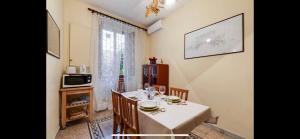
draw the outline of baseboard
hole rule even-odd
[[[107,111],[109,109],[107,108],[99,110],[95,110],[95,112],[100,112]]]
[[[60,125],[59,127],[58,125],[56,135],[55,134],[54,139],[56,139],[56,137],[60,129]]]
[[[210,128],[215,130],[221,133],[231,137],[234,139],[247,139],[245,138],[240,136],[225,130],[218,127],[214,125],[207,123],[203,123],[203,125],[205,125]]]

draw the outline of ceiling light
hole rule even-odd
[[[153,1],[149,3],[150,0],[147,0],[146,10],[145,15],[147,17],[152,13],[154,13],[156,16],[160,10],[159,8],[164,8],[164,7],[160,5],[163,4],[164,1],[158,0],[151,0]]]
[[[165,3],[167,6],[172,5],[177,1],[175,0],[165,0]]]
[[[212,40],[209,38],[205,40],[207,41],[206,42],[208,43]]]
[[[175,3],[177,1],[175,0],[146,0],[146,9],[145,16],[147,17],[152,13],[154,13],[156,16],[162,7],[163,9],[165,4],[168,8],[169,7]]]

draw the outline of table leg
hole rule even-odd
[[[89,111],[88,109],[89,120],[92,121],[93,119],[93,91],[91,90],[89,94]]]
[[[66,127],[66,92],[62,92],[62,97],[61,99],[62,103],[61,115],[62,113],[61,117],[62,115],[61,120],[61,125],[63,129]]]

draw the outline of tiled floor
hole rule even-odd
[[[213,129],[207,127],[207,126],[200,124],[202,125],[197,126],[192,132],[192,133],[197,135],[198,136],[202,137],[204,139],[233,139],[233,138],[223,134]]]
[[[59,130],[58,134],[56,135],[56,139],[91,139],[87,123],[83,120],[80,121],[75,121],[68,126],[67,127],[67,128],[63,130]],[[201,137],[204,139],[234,139],[234,138],[221,133],[209,127],[202,124],[201,124],[192,131],[192,133],[196,134],[196,135]],[[106,128],[102,130],[105,136],[105,139],[111,139],[112,127],[112,119],[111,122],[107,122]],[[96,119],[100,119],[107,116],[111,115],[112,111],[102,111],[104,112],[99,112],[94,115],[95,120]]]
[[[59,130],[58,134],[56,135],[56,139],[89,139],[91,138],[90,135],[87,123],[83,120],[79,120],[71,123],[63,130]],[[102,111],[104,112],[99,112],[95,113],[94,118],[95,119],[100,119],[104,117],[108,116],[112,114],[112,111]],[[109,136],[107,138],[111,139],[111,138],[110,134],[105,134],[106,133],[111,131],[112,130],[112,126],[111,129],[103,129],[104,134]]]

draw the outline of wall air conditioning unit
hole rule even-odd
[[[163,28],[162,24],[162,20],[159,20],[147,28],[148,35],[149,34],[150,34],[159,30]]]

